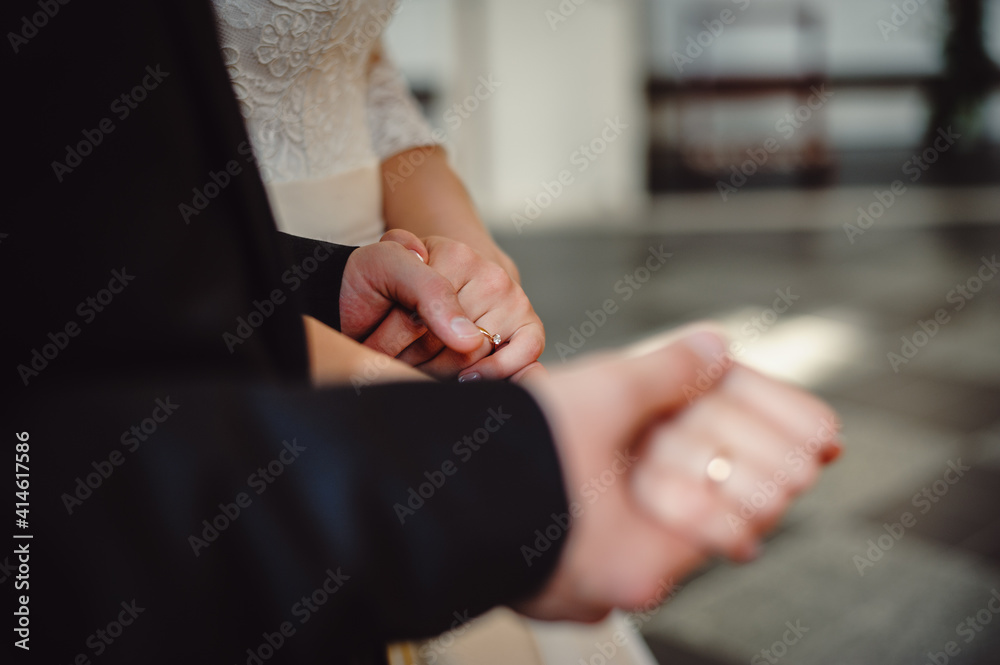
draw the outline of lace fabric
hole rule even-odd
[[[399,0],[213,0],[223,55],[264,180],[270,184],[325,179],[340,173],[374,166],[392,154],[415,146],[434,144],[430,131],[403,78],[381,48],[381,33],[399,8]]]

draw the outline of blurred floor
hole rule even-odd
[[[692,320],[707,317],[723,320],[746,349],[740,358],[810,387],[832,403],[842,415],[847,453],[793,509],[759,561],[740,567],[718,562],[687,582],[673,600],[643,622],[646,639],[663,664],[807,663],[811,665],[1000,664],[1000,278],[989,265],[1000,252],[1000,227],[958,227],[943,231],[879,231],[875,229],[849,243],[843,232],[655,235],[584,231],[546,235],[540,223],[520,236],[502,236],[499,240],[521,267],[524,285],[546,325],[548,344],[543,360],[553,367],[581,352],[620,345]],[[647,259],[672,253],[646,281]],[[899,526],[904,512],[914,516],[910,527]],[[943,324],[929,325],[941,309]],[[904,349],[902,336],[917,344]]]

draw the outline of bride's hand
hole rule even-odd
[[[477,326],[499,335],[504,342],[495,353],[491,353],[491,345],[484,335],[480,347],[470,352],[445,343],[432,330],[418,336],[403,312],[391,315],[365,342],[437,378],[451,378],[457,375],[460,380],[519,378],[523,373],[537,369],[537,360],[544,348],[544,329],[528,298],[506,269],[461,242],[442,237],[423,238],[427,264],[449,280],[463,309]],[[382,239],[407,243],[408,232],[396,230],[387,233]],[[411,337],[405,334],[409,328]]]

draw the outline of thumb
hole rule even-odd
[[[459,302],[453,286],[445,277],[424,263],[422,257],[413,256],[418,253],[415,249],[406,250],[393,242],[388,242],[384,245],[391,256],[387,257],[391,269],[379,270],[368,278],[372,287],[389,299],[418,314],[427,328],[449,348],[459,353],[472,353],[484,343],[485,338],[478,328],[468,317]]]
[[[695,324],[670,335],[669,339],[639,355],[632,355],[621,362],[616,374],[629,403],[622,406],[632,411],[632,417],[642,421],[679,410],[693,402],[710,389],[725,375],[735,362],[733,356],[728,352],[725,338],[718,330],[706,324]]]
[[[525,375],[521,382],[541,403],[559,442],[597,438],[609,442],[633,441],[635,436],[653,422],[676,413],[708,391],[727,373],[733,362],[720,333],[705,325],[695,325],[675,332],[655,345],[644,343],[642,353],[611,354],[577,362],[548,376]],[[574,454],[567,454],[566,459],[576,458]]]
[[[380,242],[395,242],[403,246],[414,253],[424,263],[428,262],[429,255],[425,245],[416,235],[403,229],[390,229],[380,237]]]

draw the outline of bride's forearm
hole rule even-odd
[[[319,387],[348,384],[430,380],[426,375],[410,366],[364,346],[309,316],[304,316],[310,371],[313,385]]]
[[[464,243],[476,250],[486,258],[502,266],[518,282],[519,274],[513,261],[497,246],[476,212],[474,205],[461,181],[448,164],[444,149],[437,147],[429,146],[414,148],[397,154],[385,160],[381,166],[383,182],[383,215],[388,229],[398,228],[408,230],[419,237],[442,236]]]

